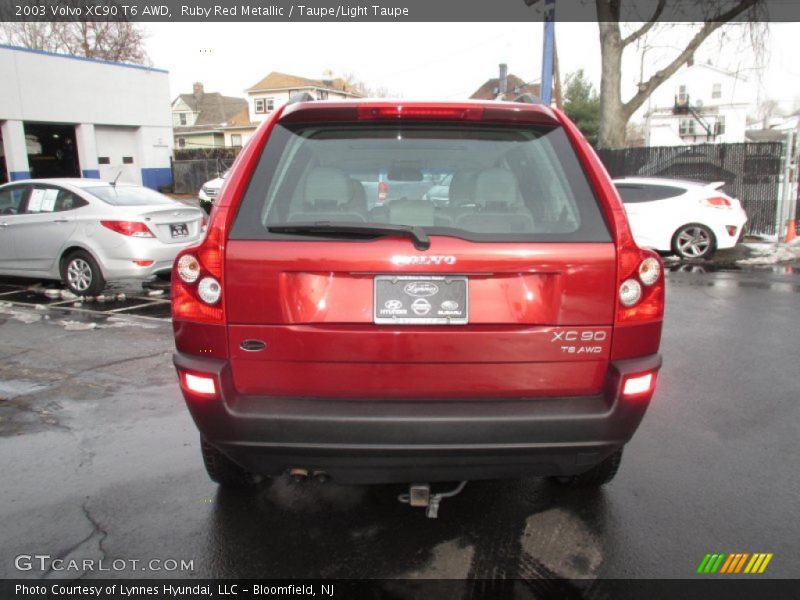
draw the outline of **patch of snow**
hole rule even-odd
[[[59,323],[64,326],[65,330],[70,331],[77,331],[92,330],[96,328],[97,324],[93,322],[87,322],[73,321],[69,320],[67,321],[60,321]]]
[[[10,310],[6,307],[11,305],[9,304],[1,306],[3,307],[2,314],[6,315],[18,321],[28,324],[41,320],[42,315],[31,312],[27,312],[20,310]]]
[[[100,326],[101,329],[114,328],[134,327],[144,329],[154,329],[158,328],[158,325],[146,323],[147,322],[136,320],[128,320],[119,318],[111,317],[104,324]]]
[[[161,289],[156,289],[158,290],[149,290],[148,292],[148,296],[154,297],[163,295],[165,290]]]
[[[757,244],[749,243],[744,245],[755,255],[749,258],[738,260],[736,264],[747,265],[771,265],[786,262],[794,261],[800,259],[800,245],[799,240],[795,240],[788,244]]]
[[[61,290],[60,295],[62,299],[67,300],[72,300],[78,298],[75,294],[68,290]]]
[[[49,298],[53,299],[61,297],[61,290],[57,289],[48,289],[44,291],[44,295]]]

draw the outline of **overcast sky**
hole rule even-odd
[[[244,96],[244,90],[273,70],[318,79],[327,68],[338,74],[353,73],[373,88],[382,87],[405,98],[454,100],[465,99],[488,78],[496,75],[500,61],[508,63],[510,72],[530,82],[540,78],[542,27],[541,22],[520,23],[157,23],[144,25],[148,32],[147,49],[154,66],[169,70],[172,95],[190,92],[193,81],[202,81],[207,92],[219,91],[227,95]],[[761,79],[761,97],[781,100],[789,106],[800,97],[800,61],[797,53],[800,24],[794,23],[770,23],[768,51]],[[596,86],[600,81],[600,56],[597,23],[557,23],[557,45],[563,75],[582,67]],[[641,67],[647,77],[687,34],[690,24],[680,24],[647,40],[654,48],[647,53],[643,64],[636,51],[627,51],[622,74],[627,96],[633,94]],[[698,51],[697,58],[757,78],[755,57],[735,31],[731,32],[736,41],[714,42]]]

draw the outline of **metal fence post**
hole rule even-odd
[[[781,242],[785,241],[786,235],[786,223],[787,219],[786,212],[786,200],[789,179],[789,172],[791,161],[791,142],[792,132],[788,131],[782,146],[781,163],[781,171],[779,177],[778,193],[776,215],[776,225],[775,229],[777,236],[777,241]]]

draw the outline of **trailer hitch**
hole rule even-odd
[[[453,497],[462,492],[468,482],[463,480],[453,489],[447,492],[431,494],[430,483],[418,484],[411,484],[407,494],[401,494],[397,497],[399,502],[408,504],[413,507],[426,507],[426,517],[433,519],[438,518],[438,513],[440,504],[443,499]]]

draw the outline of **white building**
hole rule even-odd
[[[291,98],[299,94],[307,93],[317,100],[345,100],[362,97],[362,95],[351,90],[343,79],[315,80],[277,72],[271,72],[261,80],[246,90],[250,113],[255,121],[259,123],[263,121],[275,110],[286,103]]]
[[[729,143],[746,141],[747,117],[756,110],[757,92],[755,85],[742,76],[716,67],[710,64],[688,63],[651,95],[645,114],[645,145],[650,146],[672,146],[703,143]]]
[[[131,182],[154,188],[171,184],[172,121],[167,71],[142,66],[118,63],[15,47],[0,44],[0,79],[3,83],[0,97],[0,181],[10,181],[34,177],[90,177]]]

